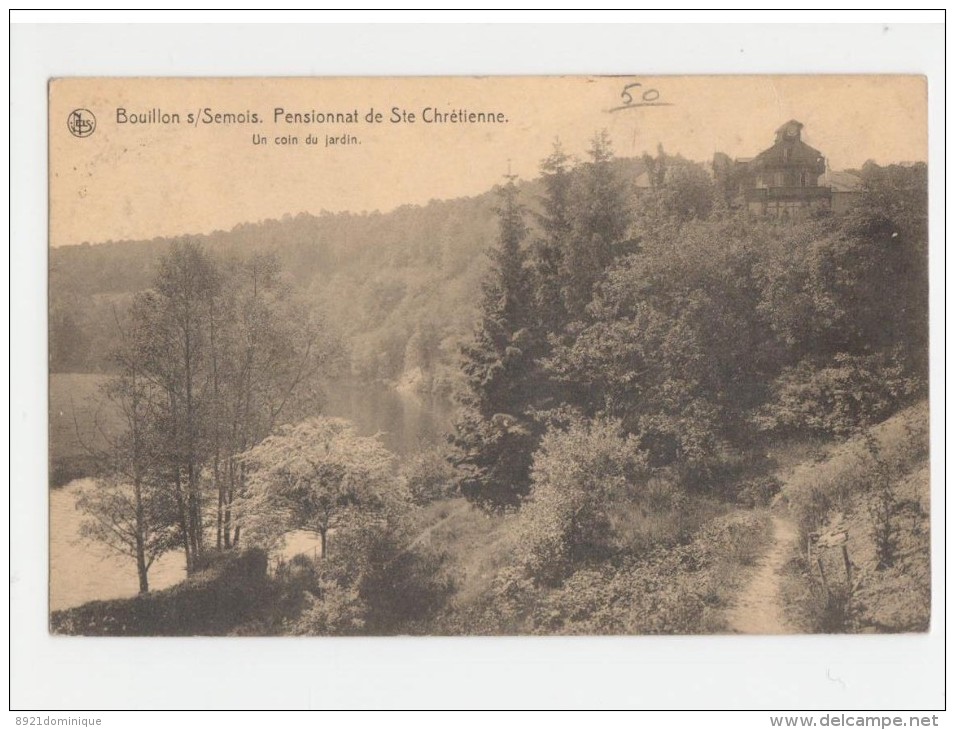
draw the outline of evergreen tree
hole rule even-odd
[[[564,292],[565,306],[573,318],[580,318],[592,297],[593,288],[613,261],[617,248],[625,239],[629,223],[629,210],[626,188],[614,172],[612,147],[608,133],[604,130],[594,136],[588,153],[590,160],[581,167],[577,188],[573,232],[565,259],[567,278]]]
[[[552,153],[540,164],[541,178],[545,191],[540,200],[542,211],[535,216],[541,232],[536,241],[533,251],[534,292],[535,306],[538,316],[538,325],[545,333],[559,333],[567,323],[567,312],[562,295],[569,275],[565,259],[574,229],[572,206],[572,174],[568,167],[570,160],[557,139],[554,144]]]
[[[534,397],[533,295],[522,243],[527,235],[523,207],[517,202],[517,188],[511,175],[499,190],[499,246],[491,252],[492,266],[484,285],[480,320],[472,342],[463,348],[463,367],[467,388],[461,398],[462,414],[456,426],[453,441],[458,451],[457,461],[462,473],[460,487],[463,494],[473,501],[492,507],[516,504],[529,489],[529,471],[536,431],[527,414]]]

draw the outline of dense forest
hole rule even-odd
[[[321,553],[259,576],[245,610],[196,631],[247,633],[688,633],[735,630],[726,617],[760,555],[792,530],[793,555],[784,557],[796,584],[790,625],[817,631],[924,629],[924,599],[904,617],[874,623],[874,591],[902,561],[927,562],[926,506],[897,486],[919,490],[926,457],[923,400],[927,397],[928,305],[927,167],[865,164],[859,202],[844,216],[822,211],[791,219],[755,218],[697,164],[661,151],[638,160],[616,160],[606,135],[597,133],[584,160],[571,159],[557,143],[531,184],[508,177],[487,195],[380,214],[299,216],[181,241],[122,242],[65,248],[51,252],[51,370],[109,372],[108,397],[128,424],[99,460],[100,486],[78,504],[91,516],[87,536],[120,544],[139,565],[143,593],[152,556],[181,548],[191,576],[246,547],[272,552],[290,529],[308,529],[321,536]],[[317,392],[344,364],[352,375],[452,395],[459,413],[448,444],[400,459],[346,421],[322,416]],[[857,565],[845,550],[845,586],[803,551],[841,520],[863,515],[851,530]],[[841,485],[824,488],[824,468],[797,490],[786,476],[801,458],[843,469],[834,448],[855,454]],[[84,633],[101,611],[153,611],[136,603],[55,616],[60,630]],[[904,412],[907,425],[882,427]],[[650,187],[633,185],[646,170]]]

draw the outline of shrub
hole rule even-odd
[[[869,472],[871,497],[867,505],[870,518],[872,522],[872,533],[876,548],[877,566],[880,570],[894,565],[898,543],[898,530],[896,515],[899,510],[899,500],[893,488],[893,469],[882,456],[880,444],[870,432],[865,437],[865,443],[871,462]]]
[[[422,505],[451,496],[454,492],[455,470],[448,459],[448,449],[439,447],[435,447],[413,454],[405,463],[403,470],[411,498],[415,504]]]
[[[332,636],[361,634],[365,626],[366,606],[360,597],[358,589],[354,586],[343,586],[333,579],[319,579],[316,593],[307,593],[308,605],[294,624],[293,629],[294,633],[302,635],[325,635]]]
[[[641,559],[627,562],[619,566],[609,563],[602,566],[581,569],[566,578],[561,586],[542,595],[533,613],[533,632],[541,634],[685,634],[706,633],[712,628],[708,622],[707,595],[710,585],[708,570],[712,567],[701,553],[700,544],[671,550],[660,549]]]
[[[635,438],[620,436],[618,423],[604,421],[578,422],[565,431],[551,430],[545,436],[533,462],[531,502],[524,509],[522,538],[527,550],[526,567],[536,579],[545,584],[556,585],[577,564],[606,557],[614,548],[613,519],[620,506],[638,501],[640,485],[646,478],[645,456],[638,450]]]
[[[745,480],[740,484],[736,496],[736,501],[743,505],[751,508],[768,506],[772,500],[779,492],[782,487],[782,481],[774,475],[766,475]]]
[[[456,581],[448,568],[447,556],[422,544],[416,544],[404,525],[396,522],[378,522],[345,531],[337,538],[338,547],[333,550],[326,564],[322,566],[324,577],[334,579],[339,585],[353,589],[365,608],[364,617],[365,633],[374,634],[411,633],[443,608],[454,591]]]
[[[858,356],[839,354],[830,362],[821,364],[808,359],[785,371],[774,383],[774,394],[770,403],[761,410],[756,419],[761,428],[785,433],[847,436],[859,429],[888,417],[918,393],[921,387],[919,379],[909,376],[896,357],[884,355]]]
[[[533,629],[532,624],[529,620],[540,600],[542,592],[520,567],[505,567],[495,575],[485,596],[474,609],[465,611],[466,633],[498,635],[516,635],[530,633]]]
[[[793,557],[787,567],[790,574],[800,579],[798,583],[789,583],[787,599],[791,613],[795,614],[806,632],[815,633],[844,633],[852,630],[858,606],[853,586],[845,582],[823,582],[815,569],[809,567],[804,555]]]

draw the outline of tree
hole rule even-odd
[[[352,608],[359,608],[364,631],[373,635],[421,633],[422,624],[441,610],[454,592],[454,577],[448,554],[442,550],[432,548],[413,518],[413,513],[399,508],[390,511],[379,519],[365,520],[359,524],[352,520],[335,534],[335,546],[327,560],[322,560],[318,568],[323,580],[318,587],[322,600],[332,603],[316,613],[320,615],[336,609],[337,596],[346,597]]]
[[[639,252],[625,258],[607,272],[587,310],[587,318],[555,346],[546,366],[554,376],[573,387],[573,402],[588,416],[600,415],[620,420],[626,432],[637,435],[654,468],[675,463],[701,476],[729,442],[744,444],[752,432],[748,409],[762,402],[768,383],[779,369],[773,333],[759,310],[760,290],[753,272],[762,242],[732,221],[696,221],[643,241]]]
[[[557,333],[562,331],[567,322],[567,313],[562,293],[567,287],[570,273],[567,269],[566,259],[573,235],[572,185],[573,179],[569,165],[571,160],[557,140],[554,144],[552,153],[541,162],[540,169],[544,192],[540,200],[542,211],[535,216],[541,232],[535,240],[533,248],[533,262],[535,310],[539,319],[539,327],[547,333]]]
[[[248,475],[248,494],[245,501],[247,515],[281,515],[281,530],[305,529],[320,536],[323,558],[326,552],[329,531],[339,526],[376,518],[402,498],[394,469],[394,456],[374,437],[358,437],[349,421],[333,418],[312,418],[294,425],[286,425],[241,456]]]
[[[165,471],[171,485],[178,515],[179,528],[188,572],[194,570],[204,547],[201,471],[208,453],[209,443],[207,427],[212,399],[208,385],[210,360],[209,334],[205,322],[210,302],[220,291],[221,281],[213,261],[197,244],[187,241],[174,243],[168,255],[160,259],[153,289],[139,296],[134,304],[133,313],[136,356],[145,374],[158,388],[156,407],[157,448],[165,462]]]
[[[643,154],[643,161],[650,183],[650,190],[642,194],[638,213],[645,223],[660,223],[671,221],[682,224],[694,219],[707,218],[713,208],[716,197],[716,187],[707,171],[701,165],[686,160],[680,156],[667,155],[660,144],[656,159],[647,153]]]
[[[80,494],[76,506],[86,517],[81,526],[81,534],[88,539],[100,542],[119,554],[133,558],[136,562],[140,593],[148,592],[148,571],[156,558],[173,548],[177,540],[175,528],[176,521],[174,507],[162,486],[155,456],[157,435],[152,411],[156,388],[146,376],[137,348],[131,344],[135,340],[119,327],[122,334],[122,344],[113,355],[120,372],[103,387],[106,400],[122,417],[125,427],[119,437],[111,438],[101,428],[101,433],[108,444],[108,449],[96,455],[105,468],[104,476]]]
[[[786,226],[765,237],[756,268],[762,296],[758,308],[777,338],[778,370],[766,373],[765,381],[772,381],[771,397],[755,418],[764,429],[844,434],[883,418],[924,392],[927,379],[927,276],[925,167],[879,166],[868,162],[862,170],[863,190],[857,202],[846,214]]]
[[[321,329],[291,293],[273,256],[256,255],[244,260],[216,260],[192,241],[175,242],[158,265],[153,288],[136,296],[132,306],[128,357],[136,361],[138,379],[149,384],[146,417],[151,435],[150,454],[156,479],[171,493],[188,571],[194,571],[205,548],[207,513],[203,503],[211,491],[216,501],[216,549],[229,548],[238,542],[240,531],[231,507],[244,488],[244,468],[238,456],[272,432],[279,419],[303,415],[313,406],[317,395],[317,381],[330,354]]]
[[[420,450],[402,460],[402,474],[405,479],[410,498],[415,504],[422,505],[451,496],[454,483],[455,473],[450,461],[449,449],[447,445],[443,445]]]
[[[209,332],[212,400],[212,419],[210,423],[212,463],[209,469],[217,499],[216,524],[217,547],[229,548],[239,541],[240,527],[234,520],[233,503],[244,490],[244,466],[239,456],[272,432],[281,419],[294,420],[313,412],[320,398],[318,382],[325,368],[336,355],[335,347],[322,325],[298,301],[281,276],[281,270],[274,256],[256,255],[248,259],[228,262],[222,266],[223,294],[209,302],[207,328]]]
[[[492,266],[483,286],[481,317],[473,339],[463,350],[463,370],[466,377],[466,390],[461,397],[462,413],[456,425],[453,440],[459,456],[456,460],[462,473],[461,491],[468,498],[488,506],[514,505],[527,490],[530,459],[534,438],[528,411],[535,398],[535,356],[533,298],[522,244],[527,234],[523,210],[517,200],[517,188],[511,176],[500,190],[498,247],[491,252]]]
[[[575,202],[573,232],[564,259],[567,275],[564,295],[565,307],[572,317],[581,318],[592,295],[594,287],[615,258],[618,247],[626,237],[630,216],[627,191],[615,173],[613,167],[613,151],[608,132],[604,130],[593,137],[588,155],[590,159],[579,168],[574,194]]]
[[[914,372],[927,378],[928,331],[927,168],[923,163],[910,168],[895,165],[882,167],[869,163],[863,168],[863,190],[859,203],[841,220],[835,234],[813,246],[810,264],[814,299],[823,305],[820,309],[831,329],[825,334],[830,345],[850,354],[867,354],[873,350],[897,347],[903,352]]]
[[[148,571],[158,557],[175,548],[178,541],[171,524],[171,506],[162,490],[143,483],[136,485],[111,476],[97,480],[94,485],[81,493],[76,502],[76,508],[86,516],[80,526],[80,536],[104,545],[117,554],[132,558],[136,563],[140,594],[149,591]]]

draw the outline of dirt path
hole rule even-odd
[[[791,554],[793,545],[797,538],[795,527],[788,520],[772,514],[772,541],[766,552],[757,562],[750,581],[741,592],[735,606],[729,610],[727,620],[729,631],[733,633],[750,634],[787,634],[796,631],[786,619],[782,604],[780,587],[781,579],[780,572]]]

